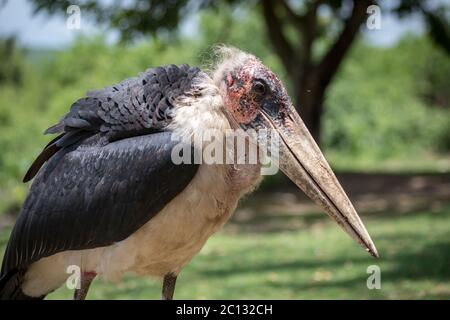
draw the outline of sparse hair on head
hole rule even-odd
[[[249,58],[254,56],[237,48],[221,44],[216,46],[215,46],[213,50],[214,54],[214,59],[213,68],[211,69],[212,77],[215,83],[219,83],[224,77],[227,73],[244,64]]]

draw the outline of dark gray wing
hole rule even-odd
[[[30,167],[24,178],[24,182],[31,180],[46,161],[61,150],[69,147],[81,141],[99,133],[109,142],[128,137],[147,134],[164,129],[171,121],[176,100],[191,90],[195,79],[201,72],[198,68],[185,65],[178,66],[172,65],[168,65],[160,67],[149,69],[137,77],[125,80],[118,84],[101,90],[89,92],[86,97],[78,100],[71,106],[70,112],[63,117],[59,123],[47,129],[45,133],[60,133],[57,137],[48,144]]]
[[[97,142],[90,145],[88,141],[75,147],[59,159],[55,157],[51,158],[35,179],[11,235],[4,258],[1,275],[6,279],[8,273],[17,273],[27,268],[30,263],[62,251],[85,249],[106,246],[125,239],[148,221],[187,186],[196,173],[198,166],[186,164],[174,165],[171,159],[171,149],[179,141],[172,141],[169,131],[124,139],[101,146]]]

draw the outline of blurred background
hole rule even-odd
[[[214,44],[225,43],[254,53],[283,79],[302,117],[318,142],[363,219],[382,257],[375,261],[281,175],[267,178],[257,192],[243,201],[230,223],[210,240],[179,277],[176,298],[203,299],[259,298],[268,299],[450,299],[450,1],[291,0],[229,1],[206,0],[84,1],[0,0],[0,257],[29,186],[21,183],[23,175],[34,158],[50,138],[41,133],[66,113],[72,103],[91,89],[104,87],[135,75],[149,67],[172,63],[188,63],[207,68]],[[160,282],[128,275],[122,284],[110,284],[98,281],[93,284],[88,299],[158,299]],[[369,290],[366,283],[370,265],[380,266],[381,289]],[[49,296],[54,299],[71,297],[71,292],[64,288]]]

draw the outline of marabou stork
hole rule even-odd
[[[260,180],[260,164],[219,164],[173,163],[170,153],[176,142],[170,135],[177,130],[184,139],[207,130],[251,129],[272,128],[280,134],[279,165],[281,170],[353,238],[374,256],[378,255],[374,244],[355,210],[292,104],[281,81],[253,55],[231,48],[221,47],[221,58],[214,71],[208,74],[195,67],[170,65],[149,69],[138,76],[101,90],[91,92],[71,105],[70,111],[55,125],[47,129],[45,133],[60,134],[43,149],[23,179],[27,182],[36,176],[12,232],[4,255],[0,277],[0,298],[5,299],[41,299],[64,283],[68,277],[67,268],[74,264],[81,269],[81,287],[75,290],[74,299],[84,299],[90,284],[96,275],[112,280],[118,279],[126,272],[163,278],[162,299],[172,299],[177,276],[185,265],[199,252],[209,237],[229,219],[241,197],[254,189]],[[202,143],[191,148],[204,148]]]

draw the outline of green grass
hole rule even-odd
[[[381,255],[379,260],[372,258],[326,217],[315,220],[302,230],[285,232],[245,233],[241,231],[231,233],[227,229],[212,237],[202,251],[185,269],[179,277],[175,297],[179,299],[419,299],[450,299],[450,205],[432,210],[412,212],[405,214],[385,213],[367,215],[364,219]],[[161,285],[159,281],[127,275],[123,283],[113,284],[97,281],[92,285],[88,299],[159,299]],[[367,290],[367,266],[377,264],[381,269],[381,290]],[[49,296],[50,299],[69,299],[73,293],[64,287]],[[1,231],[1,246],[5,245],[7,232]]]

